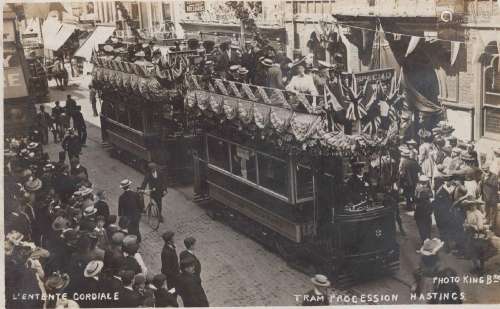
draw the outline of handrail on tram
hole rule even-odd
[[[273,107],[278,107],[300,112],[319,115],[325,113],[325,109],[323,107],[325,103],[325,99],[323,95],[312,95],[307,93],[291,91],[277,88],[273,88],[234,81],[230,81],[219,78],[210,78],[207,80],[214,84],[206,84],[207,78],[203,75],[190,74],[193,90],[202,90],[208,92],[234,97],[238,99],[244,99],[256,102]],[[301,104],[305,110],[301,110],[298,108]]]

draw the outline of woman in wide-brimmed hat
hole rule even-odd
[[[485,224],[485,218],[483,213],[478,208],[485,203],[481,201],[470,197],[461,202],[466,211],[466,218],[463,225],[466,235],[466,245],[465,243],[466,250],[465,252],[467,257],[471,259],[473,266],[473,271],[476,272],[482,273],[484,269],[484,263],[491,255],[487,254],[490,252],[488,237],[489,225]]]
[[[421,295],[427,295],[434,290],[434,279],[441,271],[441,265],[439,255],[440,250],[445,244],[441,239],[437,238],[427,239],[423,242],[421,248],[417,252],[421,255],[419,266],[413,273],[414,281],[411,285],[411,292],[417,295],[417,302]],[[427,303],[429,302],[426,297],[423,303]]]
[[[420,164],[422,173],[428,177],[432,184],[433,178],[433,174],[435,169],[437,154],[438,152],[436,146],[432,142],[432,134],[428,131],[424,129],[419,130],[419,135],[421,138],[421,144],[418,151],[419,155],[419,159],[418,160]]]
[[[60,272],[55,272],[49,275],[45,281],[44,286],[47,294],[51,295],[55,295],[55,293],[63,293],[65,288],[69,285],[70,279],[69,275],[65,273],[61,274]],[[45,303],[44,308],[57,308],[62,305],[58,298],[48,298]]]

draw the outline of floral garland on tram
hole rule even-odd
[[[93,56],[94,68],[92,74],[93,84],[99,89],[110,88],[118,92],[124,92],[144,97],[148,100],[158,101],[162,101],[171,97],[173,91],[183,92],[184,82],[176,83],[177,89],[173,90],[162,87],[158,79],[171,81],[176,80],[180,80],[185,74],[188,69],[188,61],[181,56],[173,57],[172,66],[162,67],[156,65],[146,66],[140,64],[106,59],[102,57]]]
[[[355,156],[361,154],[369,154],[383,147],[397,147],[399,135],[398,116],[392,117],[388,130],[380,130],[377,124],[362,126],[363,122],[372,122],[365,118],[361,119],[359,134],[349,135],[340,130],[341,124],[329,124],[327,111],[324,107],[326,98],[321,96],[314,97],[303,94],[290,93],[286,91],[216,79],[202,83],[199,76],[191,75],[186,77],[187,86],[188,90],[185,97],[185,106],[193,112],[188,113],[192,118],[205,122],[212,123],[215,129],[226,122],[235,124],[240,130],[250,134],[252,139],[260,139],[292,152],[300,153],[305,151],[318,156],[329,155]],[[375,115],[373,122],[379,121],[381,115]]]

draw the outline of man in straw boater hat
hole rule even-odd
[[[418,175],[420,168],[416,160],[411,157],[411,153],[409,149],[404,147],[400,147],[401,154],[401,158],[399,170],[399,174],[400,186],[403,190],[403,193],[406,199],[406,209],[410,211],[413,210],[414,205],[415,194],[415,190],[417,183],[418,179]]]
[[[238,72],[239,82],[243,83],[247,83],[249,82],[249,78],[248,75],[249,71],[248,69],[244,67],[240,67],[238,70]]]
[[[411,286],[411,294],[413,294],[417,303],[421,302],[426,303],[431,303],[437,299],[429,299],[428,295],[433,292],[435,286],[434,283],[434,278],[439,276],[441,274],[442,270],[441,262],[439,256],[440,249],[444,246],[444,242],[438,238],[434,238],[432,239],[426,239],[423,243],[422,247],[417,251],[421,256],[419,266],[413,273],[414,281]]]
[[[227,78],[228,81],[239,81],[238,70],[242,66],[234,64],[236,65],[231,65],[229,68]]]
[[[141,50],[136,53],[135,54],[136,60],[133,62],[136,64],[148,67],[149,66],[153,66],[153,65],[150,61],[146,60],[146,56],[144,51],[142,50]]]
[[[422,242],[426,239],[431,238],[432,218],[432,207],[431,203],[432,193],[430,186],[430,180],[426,175],[421,175],[418,180],[415,195],[415,207],[414,218],[416,222],[420,237]]]
[[[497,214],[498,194],[498,176],[491,172],[491,164],[485,163],[482,167],[483,175],[480,183],[480,187],[481,195],[485,204],[486,217],[487,221],[491,226],[493,231],[497,230],[496,229]]]
[[[137,236],[139,243],[141,240],[141,235],[139,229],[139,224],[143,208],[143,204],[142,200],[140,196],[136,191],[132,191],[130,187],[132,183],[129,179],[125,179],[120,182],[120,187],[125,191],[119,196],[118,211],[118,215],[121,217],[125,217],[129,222],[128,231],[129,233]]]
[[[330,305],[329,294],[328,290],[331,284],[327,277],[321,274],[317,274],[310,279],[313,285],[313,288],[303,295],[301,306],[326,306]]]
[[[98,295],[102,290],[102,270],[104,266],[103,262],[99,260],[91,260],[86,266],[84,270],[83,277],[84,277],[79,286],[78,293],[81,295],[89,294]],[[87,308],[97,308],[102,306],[100,298],[84,298],[81,302],[82,307]]]
[[[64,293],[64,289],[69,285],[70,279],[69,275],[65,273],[61,274],[60,272],[55,272],[50,275],[46,278],[44,285],[47,295],[54,295],[57,293]],[[61,303],[62,299],[57,298],[48,298],[45,303],[45,308],[59,308],[64,305]],[[66,308],[65,306],[61,308]]]

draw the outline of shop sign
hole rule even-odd
[[[382,83],[390,83],[395,74],[394,68],[389,68],[387,69],[381,69],[351,74],[352,73],[343,73],[343,78],[345,81],[346,77],[349,81],[349,83],[352,83],[352,78],[355,78],[357,83],[358,87],[363,87],[366,82],[370,82],[371,83],[380,81]]]
[[[205,2],[203,1],[186,1],[185,4],[185,12],[188,13],[194,13],[201,12],[205,11]]]
[[[4,67],[4,99],[24,97],[28,95],[27,87],[25,82],[24,77],[21,66],[17,66],[13,67]],[[4,61],[5,64],[5,58]]]

